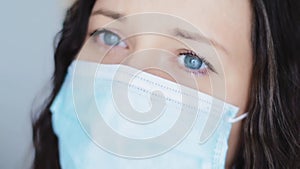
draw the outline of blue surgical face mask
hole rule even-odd
[[[178,84],[125,65],[107,65],[75,60],[70,66],[65,80],[51,107],[53,127],[59,141],[59,156],[62,169],[143,169],[181,169],[185,168],[192,169],[223,169],[225,165],[226,154],[228,146],[228,139],[232,124],[246,116],[235,118],[238,108],[193,89]]]

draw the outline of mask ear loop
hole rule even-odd
[[[231,123],[235,123],[240,121],[246,118],[248,114],[249,113],[245,113],[237,117],[228,119],[228,122]]]

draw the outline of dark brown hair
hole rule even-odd
[[[285,169],[300,168],[300,151],[299,133],[300,111],[299,107],[300,99],[300,64],[299,60],[300,54],[299,48],[300,42],[300,14],[298,11],[300,6],[295,1],[287,0],[284,1],[278,0],[269,1],[265,0],[252,0],[253,12],[252,42],[253,52],[253,63],[249,107],[249,115],[244,124],[243,131],[243,154],[244,168],[250,169],[258,169],[262,168],[267,169]]]
[[[300,45],[300,7],[299,2],[290,0],[252,0],[253,17],[252,18],[252,37],[253,59],[249,107],[249,114],[243,125],[242,144],[241,152],[236,162],[236,168],[255,169],[291,169],[300,168],[300,132],[299,128],[300,116]],[[63,28],[57,36],[58,40],[56,45],[55,56],[55,69],[52,81],[53,87],[52,93],[46,103],[46,106],[33,123],[33,138],[35,150],[35,156],[33,165],[33,169],[60,169],[58,149],[58,140],[52,129],[51,118],[50,105],[60,89],[65,77],[67,69],[71,62],[79,51],[83,44],[87,31],[88,22],[95,0],[77,0],[68,10],[64,21]]]

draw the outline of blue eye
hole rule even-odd
[[[178,61],[180,65],[184,67],[187,71],[197,75],[202,74],[200,75],[205,75],[211,67],[211,65],[203,58],[198,56],[194,53],[190,51],[186,52],[184,52],[179,54]]]
[[[184,58],[183,57],[185,67],[187,67],[187,68],[195,70],[200,69],[203,63],[203,62],[199,57],[190,55],[185,55]]]
[[[108,30],[102,29],[104,30],[98,30],[91,34],[92,37],[93,35],[96,39],[96,41],[99,41],[104,44],[108,46],[118,46],[126,48],[127,47],[126,43],[121,40],[120,36],[119,36],[116,34]]]

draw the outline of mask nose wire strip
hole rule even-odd
[[[232,118],[228,119],[228,122],[231,123],[235,123],[242,120],[247,117],[248,113],[245,113],[235,118]]]

